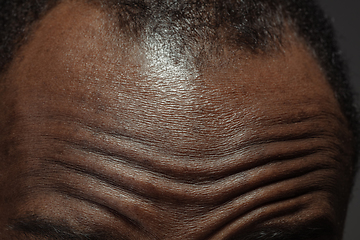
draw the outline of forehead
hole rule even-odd
[[[169,239],[173,236],[190,236],[194,239],[201,239],[226,225],[224,232],[220,231],[212,237],[220,240],[222,233],[230,235],[243,223],[245,231],[248,222],[267,221],[267,225],[288,223],[295,225],[309,220],[328,219],[333,222],[342,217],[343,202],[336,201],[335,208],[331,204],[339,192],[347,194],[343,186],[349,183],[347,150],[342,142],[346,137],[345,121],[333,93],[316,62],[300,43],[293,42],[278,53],[254,55],[224,46],[220,54],[212,57],[210,62],[200,68],[195,60],[173,49],[175,39],[168,36],[137,39],[122,35],[111,15],[97,7],[70,1],[56,7],[39,22],[29,40],[20,50],[1,83],[3,138],[3,154],[7,160],[1,163],[9,169],[7,182],[16,186],[21,194],[8,192],[16,197],[13,211],[20,215],[24,212],[35,212],[43,217],[66,219],[75,227],[104,225],[126,231],[133,229],[103,209],[122,213],[162,239]],[[24,204],[20,194],[26,195],[30,199]],[[248,210],[252,214],[250,220],[246,220]],[[283,215],[294,210],[296,215]],[[87,217],[80,219],[77,214]]]

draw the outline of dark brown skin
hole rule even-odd
[[[330,224],[334,232],[329,237],[324,234],[309,239],[340,239],[350,190],[351,174],[349,134],[344,118],[332,91],[315,60],[298,41],[292,40],[282,53],[254,55],[224,48],[223,55],[201,70],[190,64],[174,63],[168,60],[165,41],[141,46],[118,34],[107,14],[97,7],[75,2],[64,2],[48,13],[37,26],[27,43],[20,49],[0,83],[1,112],[0,121],[1,134],[0,157],[0,233],[1,239],[48,239],[44,236],[32,235],[8,226],[15,221],[35,215],[50,222],[59,222],[78,232],[103,231],[117,239],[208,240],[238,239],[263,229],[282,229],[300,232],[318,224]]]

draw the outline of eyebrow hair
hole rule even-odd
[[[67,224],[63,222],[45,219],[35,215],[30,216],[13,220],[13,223],[9,226],[11,229],[29,236],[43,237],[49,240],[106,240],[110,239],[127,240],[129,238],[122,236],[115,236],[110,233],[103,231],[96,231],[85,233],[76,230]],[[334,225],[330,221],[324,220],[320,220],[318,221],[309,223],[305,226],[295,228],[270,228],[270,227],[255,229],[246,233],[241,232],[229,238],[228,240],[307,240],[318,239],[318,237],[327,237],[327,239],[333,239],[335,235]]]
[[[43,237],[50,240],[106,240],[110,239],[129,240],[124,236],[115,236],[108,232],[99,230],[95,230],[87,233],[76,230],[68,224],[64,222],[53,220],[43,218],[37,215],[29,216],[12,220],[12,222],[8,227],[13,230],[26,236],[30,236]]]
[[[244,234],[245,233],[239,233],[229,238],[228,240],[315,240],[321,237],[325,237],[329,240],[334,239],[336,235],[335,232],[335,228],[333,224],[329,221],[325,220],[319,220],[319,221],[306,224],[307,225],[295,228],[281,228],[277,227],[271,228],[270,227],[262,228],[257,229]]]

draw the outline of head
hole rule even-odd
[[[2,17],[4,28],[1,33],[0,118],[0,212],[0,234],[10,239],[162,239],[304,240],[341,239],[344,221],[356,163],[356,117],[350,89],[330,24],[316,4],[311,1],[157,1],[45,0],[20,3],[4,2]]]

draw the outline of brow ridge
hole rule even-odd
[[[320,237],[322,239],[333,240],[335,235],[334,226],[330,221],[323,219],[319,219],[313,221],[305,226],[284,228],[286,227],[272,227],[274,228],[266,227],[261,227],[253,230],[246,233],[238,233],[227,240],[316,240]]]
[[[8,227],[13,230],[26,236],[43,237],[50,240],[64,240],[62,239],[70,240],[106,240],[110,239],[129,240],[126,236],[115,236],[111,233],[105,231],[99,230],[94,230],[90,232],[83,232],[76,230],[68,224],[62,221],[50,219],[43,218],[36,214],[32,214],[32,215],[20,218],[14,219],[10,222],[12,222]]]

